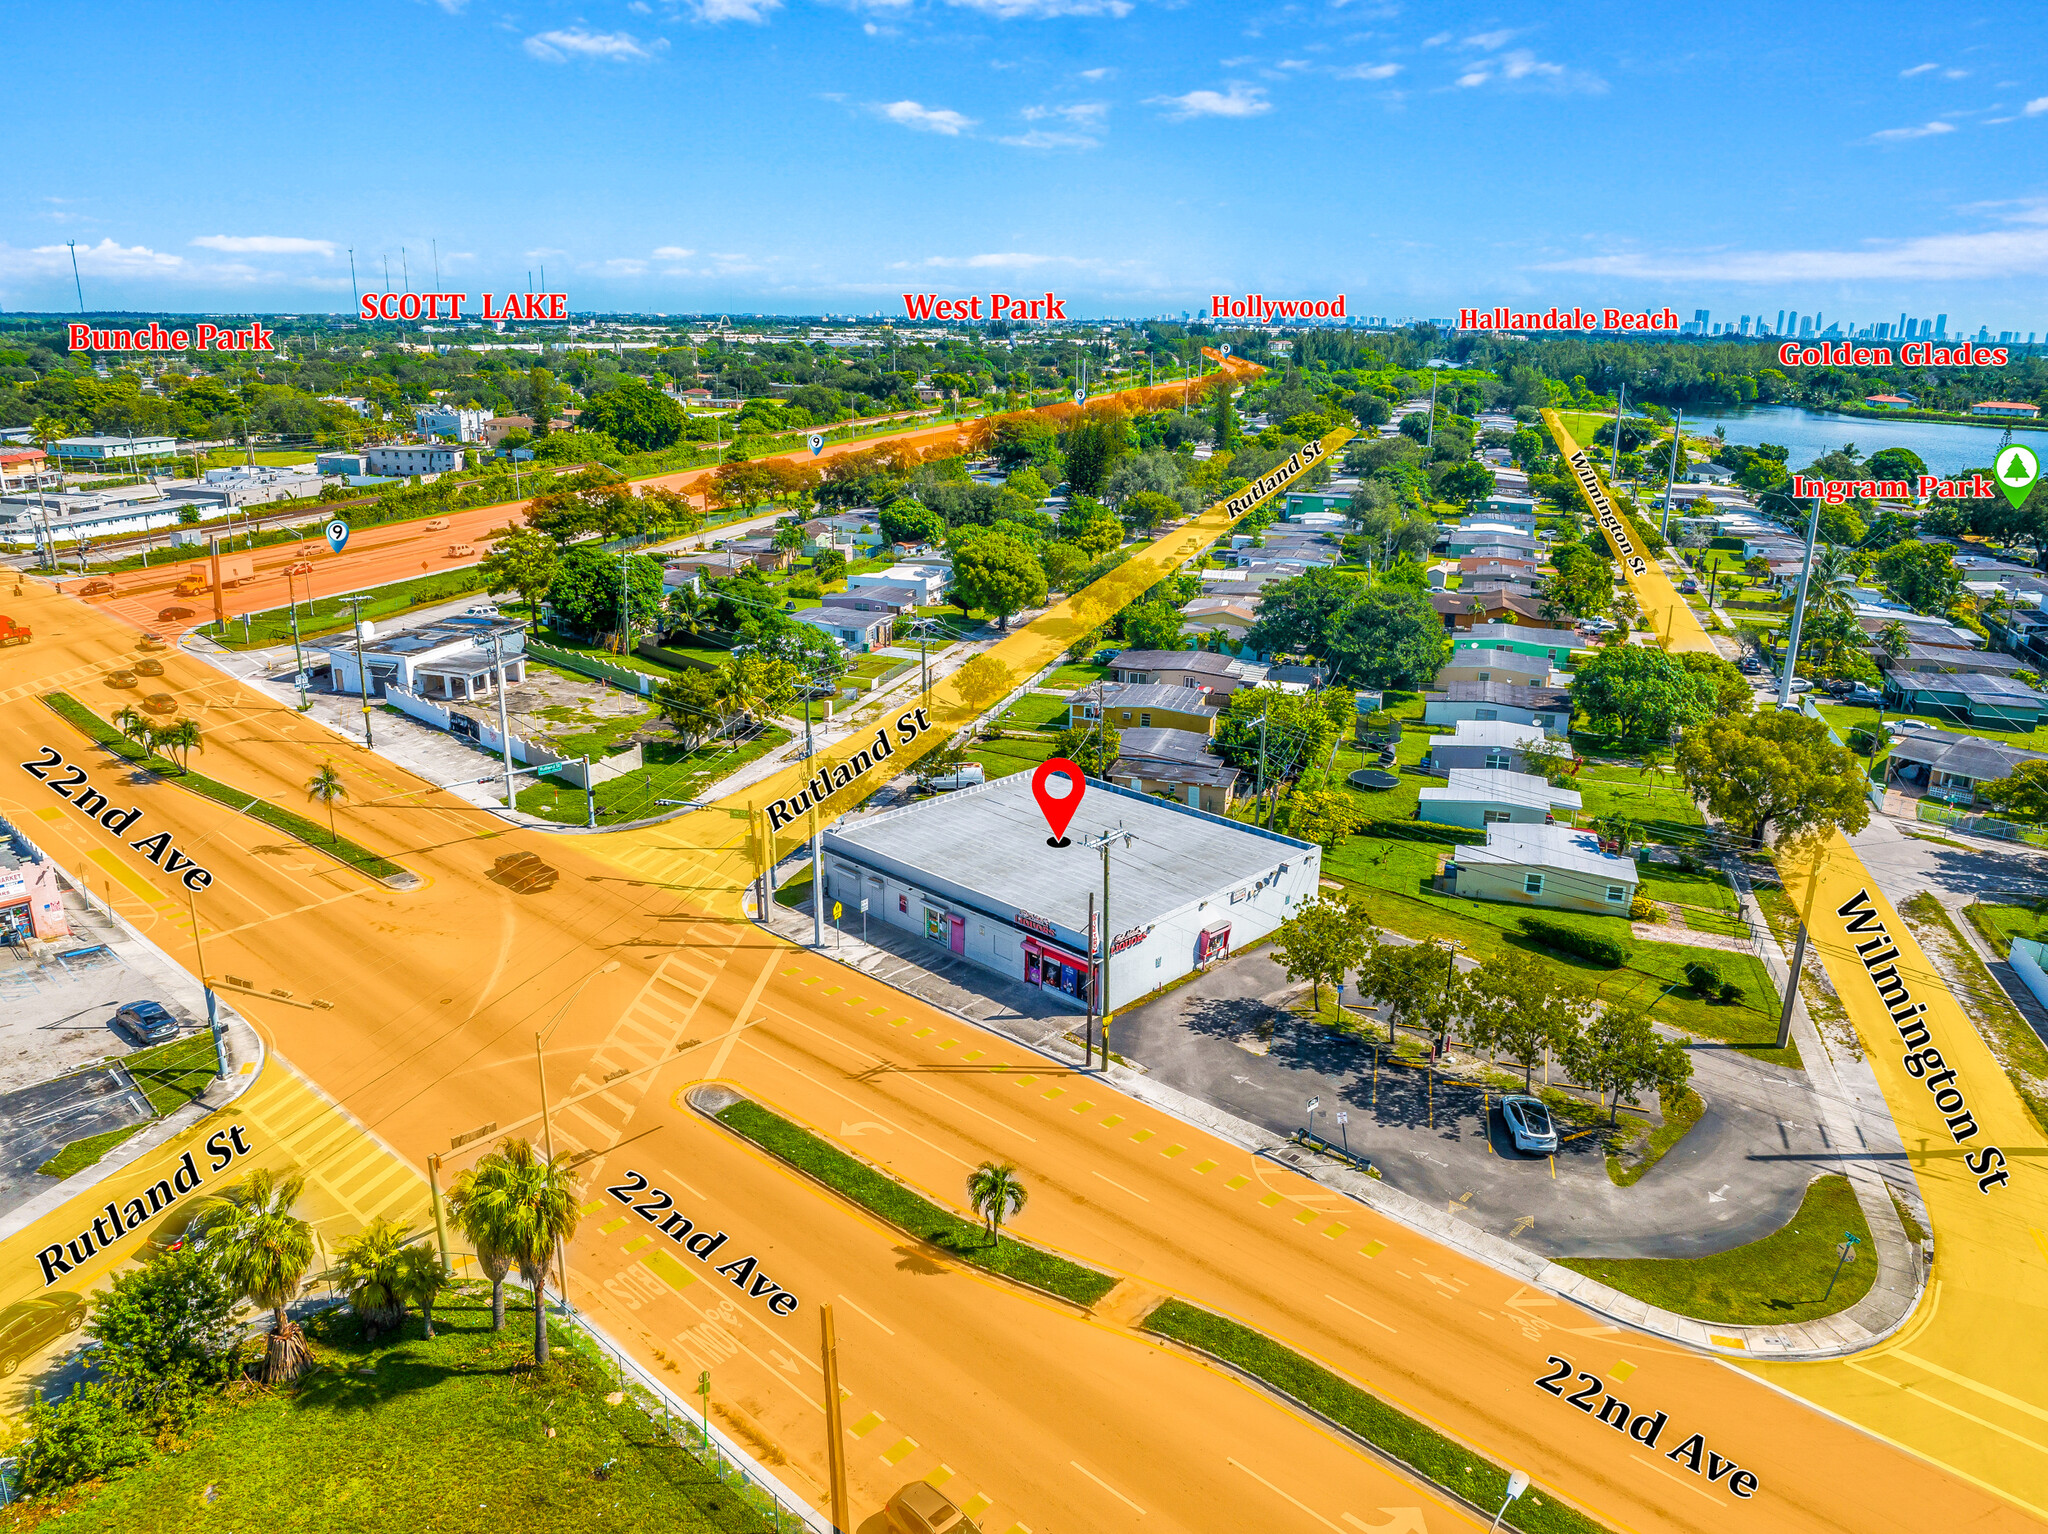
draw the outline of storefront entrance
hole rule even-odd
[[[1089,997],[1087,960],[1037,938],[1025,938],[1024,945],[1026,983],[1054,989],[1085,1003]]]

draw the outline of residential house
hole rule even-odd
[[[730,541],[725,547],[727,552],[743,558],[760,570],[772,572],[785,570],[793,563],[794,555],[792,551],[777,546],[772,537],[757,537]]]
[[[795,620],[822,630],[848,649],[857,653],[866,653],[887,645],[892,641],[896,618],[887,612],[868,612],[845,607],[825,606],[800,609],[787,615]]]
[[[1896,712],[1932,716],[1971,726],[2021,732],[2034,730],[2048,706],[2048,696],[2012,678],[1973,674],[1913,672],[1887,672],[1884,687],[1885,708]]]
[[[1241,687],[1255,684],[1242,661],[1210,651],[1125,650],[1119,653],[1112,662],[1113,679],[1117,682],[1198,689],[1220,700]]]
[[[1502,578],[1535,581],[1540,565],[1536,558],[1511,551],[1481,551],[1461,556],[1457,561],[1462,584],[1468,584],[1475,578]]]
[[[1144,792],[1159,794],[1213,814],[1224,815],[1231,806],[1240,772],[1211,753],[1207,735],[1179,729],[1142,726],[1121,731],[1119,756],[1106,775],[1113,781]]]
[[[919,593],[909,586],[862,586],[850,588],[844,592],[828,593],[823,598],[823,605],[867,612],[884,612],[896,615],[911,613],[919,605]]]
[[[849,576],[847,583],[849,590],[872,586],[908,587],[917,592],[919,606],[942,604],[951,585],[951,566],[946,564],[934,562],[913,565],[899,564],[882,571],[868,572]]]
[[[1640,882],[1634,858],[1604,851],[1596,834],[1556,825],[1500,824],[1489,827],[1484,846],[1463,845],[1446,867],[1440,886],[1459,896],[1553,909],[1627,915]]]
[[[1534,560],[1539,550],[1538,541],[1534,536],[1507,525],[1486,522],[1457,527],[1451,531],[1446,542],[1446,552],[1455,556],[1484,553],[1490,551]]]
[[[1497,681],[1451,683],[1441,691],[1424,693],[1424,724],[1454,726],[1462,720],[1501,721],[1540,728],[1553,738],[1564,739],[1569,735],[1572,707],[1568,690],[1562,688],[1519,686]]]
[[[1968,410],[1971,415],[2009,418],[2032,419],[2038,417],[2040,408],[2037,404],[2002,400],[1984,400],[1971,405]]]
[[[1458,721],[1452,735],[1433,738],[1426,760],[1432,771],[1447,772],[1454,768],[1479,768],[1523,772],[1526,767],[1526,751],[1542,745],[1548,736],[1543,728],[1504,720],[1486,721],[1467,719]]]
[[[1190,634],[1204,636],[1220,633],[1233,648],[1242,646],[1250,629],[1256,624],[1258,615],[1255,607],[1239,599],[1204,595],[1191,600],[1180,609],[1183,617],[1183,629]]]
[[[1208,694],[1182,687],[1108,682],[1093,684],[1068,696],[1068,727],[1078,727],[1104,717],[1117,728],[1165,728],[1212,736],[1220,710],[1207,702]]]
[[[25,447],[0,451],[0,492],[32,492],[44,489],[61,489],[64,482],[63,474],[52,467],[45,452],[41,448]]]
[[[1863,607],[1857,612],[1856,623],[1866,633],[1877,634],[1896,621],[1900,624],[1910,644],[1917,647],[1934,647],[1975,649],[1982,646],[1983,640],[1970,631],[1933,619],[1909,613]]]
[[[1927,796],[1964,804],[1975,803],[1978,784],[2006,779],[2018,766],[2029,761],[2048,760],[2048,755],[2019,749],[1977,736],[1960,736],[1943,731],[1915,730],[1899,734],[1884,762],[1886,783],[1924,791]]]
[[[1431,605],[1443,619],[1447,631],[1467,631],[1479,625],[1525,622],[1540,625],[1549,621],[1544,614],[1544,602],[1536,596],[1516,594],[1499,585],[1490,585],[1474,591],[1468,584],[1456,590],[1434,591],[1427,594]]]
[[[1420,789],[1417,816],[1419,821],[1477,829],[1497,824],[1548,824],[1561,814],[1568,820],[1582,805],[1582,796],[1576,791],[1552,787],[1543,777],[1501,769],[1454,768],[1449,771],[1449,786]]]
[[[682,585],[691,575],[712,580],[731,577],[746,569],[754,568],[753,562],[743,555],[729,551],[709,550],[682,554],[665,562],[664,584],[669,586]]]
[[[1496,470],[1496,492],[1473,503],[1473,514],[1495,521],[1503,517],[1527,518],[1532,528],[1539,511],[1538,503],[1532,498],[1520,495],[1501,493],[1499,486],[1501,474]]]
[[[535,424],[530,416],[515,414],[507,416],[494,416],[483,422],[478,432],[478,439],[494,450],[501,446],[505,438],[517,432],[524,432],[531,435]]]
[[[1975,674],[2012,677],[2032,670],[2014,656],[1994,651],[1915,645],[1908,648],[1904,655],[1895,659],[1881,654],[1876,658],[1880,668],[1889,673]]]
[[[1547,659],[1515,652],[1486,649],[1457,649],[1440,668],[1434,680],[1433,690],[1441,691],[1456,682],[1500,682],[1522,687],[1549,687],[1554,685],[1554,669]]]
[[[1453,659],[1465,650],[1503,652],[1544,658],[1557,668],[1570,668],[1574,650],[1584,648],[1584,641],[1577,631],[1515,624],[1488,623],[1476,625],[1456,635],[1453,641]]]

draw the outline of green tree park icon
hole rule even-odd
[[[2016,510],[2022,507],[2040,474],[2040,460],[2035,451],[2026,445],[2013,442],[2001,449],[1994,462],[1994,475],[2006,497]]]

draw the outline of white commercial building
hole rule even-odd
[[[1098,780],[1089,780],[1062,847],[1048,845],[1048,826],[1031,791],[1031,775],[1020,773],[920,804],[861,819],[824,833],[826,894],[843,907],[842,923],[887,923],[990,971],[1063,997],[1077,1010],[1088,1005],[1090,896],[1109,946],[1108,1008],[1115,1010],[1275,929],[1318,892],[1320,847]],[[1107,920],[1100,909],[1104,886],[1101,854],[1084,843],[1112,832]]]
[[[490,412],[479,409],[462,409],[440,406],[422,406],[415,409],[415,428],[424,435],[448,438],[460,442],[475,442],[482,439],[487,424],[492,418]]]
[[[386,444],[364,447],[363,456],[368,474],[404,477],[421,474],[450,472],[463,468],[465,460],[462,450],[438,444]]]
[[[393,685],[434,701],[462,701],[488,696],[494,691],[496,665],[490,635],[498,634],[508,686],[524,681],[524,629],[518,622],[466,616],[446,619],[380,637],[366,635],[361,642],[361,665],[369,674],[365,690],[358,667],[358,644],[352,634],[308,646],[326,656],[334,690],[345,695],[365,692],[379,698]]]

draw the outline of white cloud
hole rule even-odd
[[[1001,137],[998,141],[1004,145],[1029,149],[1084,149],[1098,147],[1100,140],[1089,135],[1048,130],[1033,129],[1022,134]]]
[[[2028,101],[2023,108],[2024,115],[2030,116],[2039,115],[2048,111],[2048,95]]]
[[[1953,125],[1940,121],[1931,121],[1922,125],[1883,130],[1870,134],[1870,142],[1891,142],[1943,135],[1954,132]]]
[[[1395,63],[1360,64],[1336,70],[1335,77],[1341,79],[1376,81],[1390,78],[1400,72],[1402,66]]]
[[[771,13],[782,8],[782,0],[687,0],[688,7],[697,20],[711,24],[737,21],[755,24],[764,24]]]
[[[524,40],[524,49],[529,55],[544,62],[565,63],[572,58],[621,62],[647,62],[668,46],[665,39],[657,39],[650,45],[644,45],[629,32],[601,33],[576,26],[537,34]]]
[[[1031,149],[1083,149],[1096,147],[1100,141],[1098,137],[1109,109],[1108,102],[1083,102],[1078,103],[1026,107],[1020,114],[1026,122],[1057,121],[1063,128],[1033,129],[1020,135],[1004,137],[999,141],[1009,146]]]
[[[1900,71],[1900,79],[1910,79],[1934,71],[1940,67],[1937,63],[1928,62]]]
[[[1149,98],[1148,104],[1171,107],[1170,120],[1180,121],[1209,116],[1240,119],[1261,115],[1272,110],[1264,89],[1233,82],[1226,92],[1195,90],[1182,95]]]
[[[308,238],[277,236],[239,236],[212,235],[194,238],[190,243],[194,246],[230,253],[287,254],[314,254],[331,257],[336,249],[332,242]]]
[[[436,0],[440,7],[449,15],[460,15],[466,7],[467,0]]]
[[[1052,118],[1060,119],[1075,127],[1098,126],[1109,110],[1109,104],[1105,102],[1084,102],[1055,106],[1036,106],[1024,108],[1020,114],[1026,121],[1040,121]]]
[[[946,136],[956,136],[975,125],[975,120],[949,109],[931,109],[911,99],[876,105],[875,110],[887,120],[914,130],[937,133]]]
[[[610,275],[619,276],[641,276],[648,270],[646,261],[636,258],[611,258],[602,263],[603,270]]]
[[[555,248],[533,248],[524,253],[526,259],[535,260],[566,255],[566,250]]]
[[[1942,78],[1946,80],[1955,80],[1967,77],[1968,71],[1956,68],[1952,68],[1942,71]]]
[[[1903,241],[1875,242],[1861,250],[1801,250],[1664,255],[1629,253],[1546,264],[1538,270],[1580,272],[1615,278],[1669,281],[1721,281],[1768,284],[1807,281],[1960,281],[2048,276],[2048,204],[2036,204],[2012,216],[2017,227],[1968,233],[1926,235]]]
[[[1421,46],[1425,48],[1432,48],[1440,46],[1453,40],[1454,34],[1450,32],[1440,32],[1424,40]]]
[[[1502,47],[1516,35],[1516,31],[1511,29],[1502,29],[1487,33],[1479,34],[1463,39],[1463,46],[1478,48],[1485,51],[1493,51]]]
[[[75,252],[80,272],[104,275],[161,275],[176,272],[187,266],[182,257],[143,246],[122,247],[110,238],[103,238],[98,245],[80,245]],[[49,259],[44,264],[54,266],[60,258],[68,262],[72,252],[67,245],[49,245],[35,248],[29,254]]]
[[[1097,82],[1114,77],[1117,72],[1114,67],[1099,67],[1079,72],[1079,78],[1092,82]]]
[[[1067,16],[1106,16],[1120,18],[1129,14],[1133,7],[1129,0],[947,0],[948,4],[972,10],[1001,19],[1046,19]]]
[[[655,248],[652,253],[654,258],[665,260],[677,260],[689,258],[696,253],[693,249],[670,245]]]
[[[1599,76],[1540,59],[1528,49],[1516,49],[1483,61],[1468,69],[1455,82],[1459,87],[1471,88],[1492,83],[1560,92],[1604,93],[1608,86]]]

